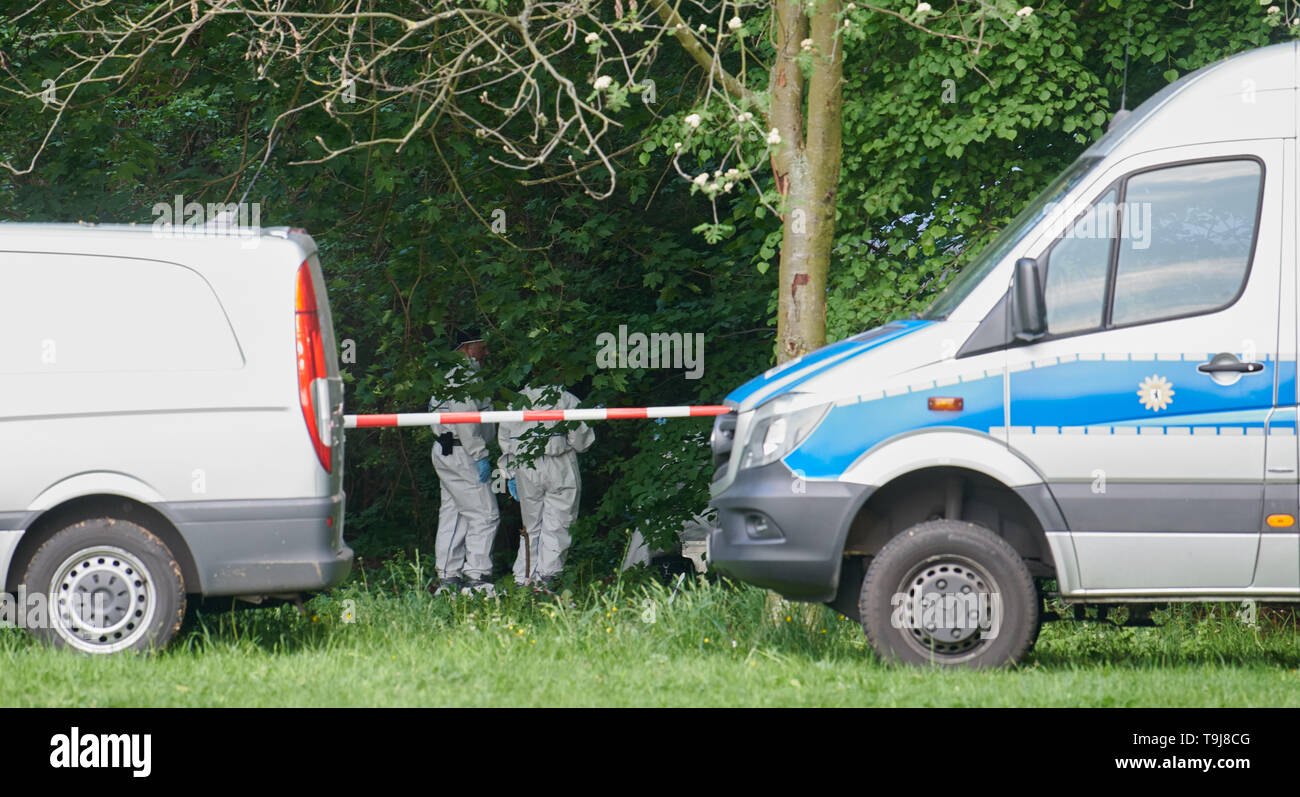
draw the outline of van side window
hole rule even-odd
[[[235,369],[243,367],[243,357],[223,309],[209,284],[195,271],[177,264],[124,258],[65,254],[6,252],[0,258],[0,285],[19,287],[0,294],[0,374],[41,373],[179,371]]]
[[[1111,247],[1116,225],[1116,191],[1112,189],[1085,211],[1054,245],[1046,257],[1046,278],[1045,293],[1049,334],[1065,334],[1099,327],[1103,324]]]
[[[1117,260],[1111,325],[1121,325],[1146,322],[1216,309],[1231,303],[1240,292],[1248,270],[1254,238],[1262,174],[1260,164],[1250,159],[1187,164],[1140,173],[1128,178],[1125,194],[1123,232]]]

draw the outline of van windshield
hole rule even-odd
[[[919,317],[928,320],[944,320],[1008,253],[1033,226],[1046,215],[1050,208],[1079,183],[1102,158],[1098,157],[1080,157],[1021,211],[976,258],[959,273]]]

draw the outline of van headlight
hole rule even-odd
[[[795,409],[789,406],[798,399],[793,398],[784,402],[777,400],[758,410],[757,415],[749,430],[748,441],[740,463],[740,469],[758,467],[772,463],[794,450],[812,433],[826,416],[833,403],[827,402]]]

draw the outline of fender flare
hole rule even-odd
[[[0,588],[6,585],[13,557],[28,529],[46,512],[77,498],[95,495],[117,495],[156,508],[163,502],[162,496],[152,487],[136,478],[114,471],[90,471],[73,475],[47,487],[26,507],[27,513],[20,523],[20,528],[7,530],[0,529]]]
[[[862,454],[846,470],[840,479],[877,488],[909,472],[931,467],[960,467],[987,475],[1012,489],[1046,483],[1044,476],[1027,461],[1011,450],[1006,443],[986,433],[961,428],[945,427],[909,431],[883,441]]]
[[[937,467],[958,467],[985,475],[999,482],[1018,495],[1035,515],[1042,528],[1063,591],[1070,591],[1079,583],[1077,559],[1063,515],[1049,489],[1044,475],[1003,441],[989,434],[969,429],[946,427],[914,430],[900,434],[881,442],[859,456],[839,479],[868,486],[872,492],[899,477],[918,470]]]
[[[28,511],[38,514],[73,499],[89,495],[119,495],[154,507],[163,502],[163,497],[154,488],[134,477],[114,471],[88,471],[70,476],[48,487],[29,504]]]

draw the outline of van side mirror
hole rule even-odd
[[[1015,338],[1024,341],[1031,341],[1042,337],[1047,331],[1045,296],[1039,266],[1035,258],[1021,258],[1016,261],[1012,287],[1012,331]]]

